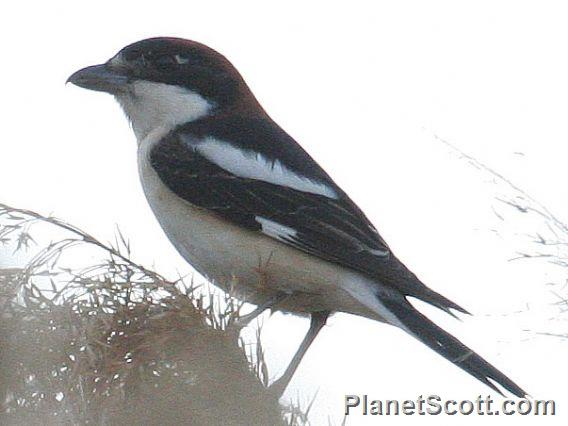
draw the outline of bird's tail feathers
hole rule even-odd
[[[528,394],[510,379],[480,356],[462,343],[456,338],[438,326],[413,307],[406,299],[396,300],[381,298],[379,302],[395,319],[394,323],[390,321],[393,325],[397,325],[438,353],[495,391],[502,395],[502,391],[497,387],[495,383],[518,397],[524,397]]]
[[[420,292],[416,292],[416,294],[409,293],[408,295],[428,303],[442,310],[457,319],[459,319],[453,311],[456,311],[465,314],[470,315],[472,314],[457,304],[448,299],[440,294],[425,286],[422,288],[420,288]]]

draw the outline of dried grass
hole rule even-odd
[[[60,220],[0,204],[0,241],[16,259],[32,254],[22,267],[6,267],[0,270],[0,421],[2,425],[131,424],[252,425],[307,425],[306,414],[296,407],[282,407],[266,389],[268,373],[260,344],[246,346],[239,336],[238,329],[229,327],[238,316],[240,304],[228,296],[218,298],[207,292],[197,291],[193,282],[182,279],[173,282],[130,260],[130,245],[119,232],[115,244],[103,244],[92,236]],[[57,241],[43,245],[35,241],[56,234]]]
[[[568,321],[568,277],[566,273],[568,269],[568,223],[555,214],[548,208],[502,174],[458,148],[446,140],[436,136],[438,140],[447,146],[463,160],[487,176],[494,187],[494,198],[496,202],[493,207],[493,211],[502,228],[506,226],[510,228],[506,237],[509,242],[515,240],[514,244],[522,249],[517,248],[515,253],[509,260],[514,261],[543,262],[549,266],[547,270],[548,280],[542,283],[548,286],[556,301],[557,312],[552,314],[565,330],[565,321]],[[548,332],[536,331],[534,334],[568,338],[568,332]]]

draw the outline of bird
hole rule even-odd
[[[269,388],[278,395],[283,394],[307,351],[331,314],[339,312],[360,316],[398,327],[500,394],[506,391],[520,398],[528,395],[523,389],[483,358],[433,322],[412,305],[408,298],[418,299],[455,316],[469,313],[460,306],[428,287],[400,261],[364,213],[303,148],[268,115],[238,71],[225,56],[199,42],[173,37],[155,37],[129,44],[104,63],[84,68],[72,74],[67,81],[79,87],[113,94],[127,116],[137,140],[138,169],[144,194],[163,231],[180,254],[192,267],[218,287],[258,307],[246,319],[252,319],[267,309],[310,317],[310,327],[286,370]]]

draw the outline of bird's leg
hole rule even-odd
[[[328,311],[312,312],[310,327],[300,346],[283,375],[269,386],[269,391],[278,397],[281,397],[292,378],[306,352],[315,339],[318,334],[325,324],[330,314]]]
[[[271,297],[265,302],[258,306],[251,312],[249,314],[243,315],[238,318],[233,322],[232,326],[238,328],[236,329],[241,329],[245,327],[253,320],[263,313],[266,309],[273,308],[280,303],[289,297],[289,295],[285,293],[278,293]]]

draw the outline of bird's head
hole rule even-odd
[[[80,87],[109,93],[114,95],[131,121],[137,137],[140,140],[157,128],[169,129],[210,115],[232,109],[260,110],[260,107],[239,73],[225,57],[203,44],[183,39],[162,37],[143,40],[127,46],[105,63],[84,68],[71,75],[67,81]]]

